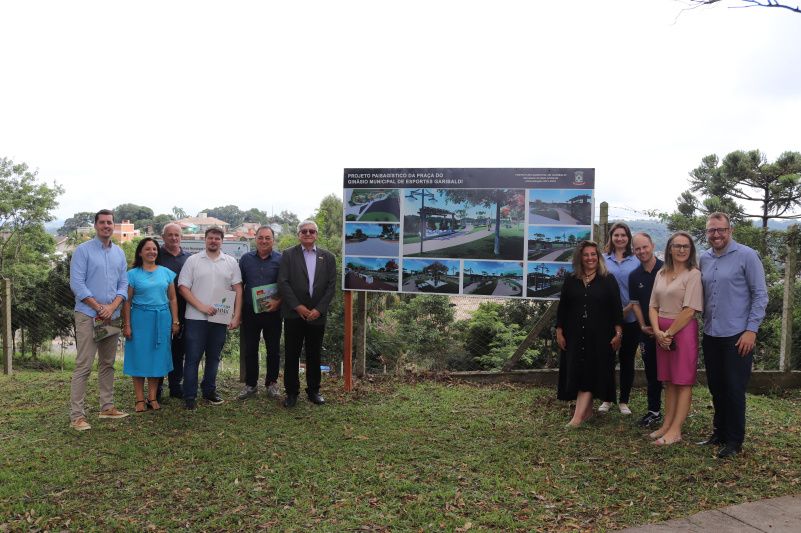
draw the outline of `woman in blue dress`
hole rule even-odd
[[[171,351],[171,336],[178,332],[179,324],[176,293],[172,282],[176,275],[170,270],[156,264],[159,251],[158,243],[148,236],[140,241],[136,250],[133,268],[128,271],[128,296],[123,309],[123,333],[126,339],[123,372],[127,375],[132,376],[136,400],[135,412],[145,411],[147,407],[157,410],[161,408],[156,398],[159,381],[173,369]],[[146,377],[148,381],[148,400],[144,395],[144,383]]]

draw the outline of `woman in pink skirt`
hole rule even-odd
[[[669,445],[682,440],[681,428],[689,412],[693,386],[696,381],[696,372],[698,356],[698,328],[695,315],[703,310],[703,290],[696,255],[696,248],[689,233],[678,231],[671,236],[666,246],[664,267],[657,274],[649,306],[649,312],[656,340],[657,379],[665,385],[665,412],[662,426],[650,435],[655,445]]]

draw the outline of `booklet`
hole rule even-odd
[[[122,318],[118,316],[118,318],[105,321],[95,317],[93,337],[95,342],[99,341],[122,332]]]
[[[258,314],[269,311],[269,301],[274,298],[277,293],[277,284],[275,283],[253,287],[251,290],[254,313]]]
[[[236,294],[233,290],[218,289],[214,293],[211,304],[217,310],[216,314],[208,316],[207,320],[210,322],[228,325],[232,321]]]

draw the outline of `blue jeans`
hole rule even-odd
[[[183,394],[184,400],[195,400],[197,396],[198,370],[200,361],[204,353],[206,357],[204,375],[201,385],[203,396],[210,396],[216,392],[216,378],[222,349],[226,338],[227,326],[222,324],[211,323],[204,320],[195,320],[187,319],[185,323],[184,337],[185,347],[185,354],[183,384]]]

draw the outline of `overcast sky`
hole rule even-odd
[[[190,213],[225,204],[309,216],[325,194],[342,195],[343,167],[596,167],[596,201],[609,201],[612,217],[637,218],[643,209],[671,210],[687,182],[687,174],[707,154],[759,148],[772,160],[785,150],[801,150],[801,16],[783,10],[707,8],[682,13],[683,4],[674,0],[558,1],[426,1],[161,2],[42,2],[26,0],[0,3],[2,76],[0,83],[0,155],[39,169],[40,178],[64,185],[57,218],[128,202],[147,205],[160,214],[178,206]]]

